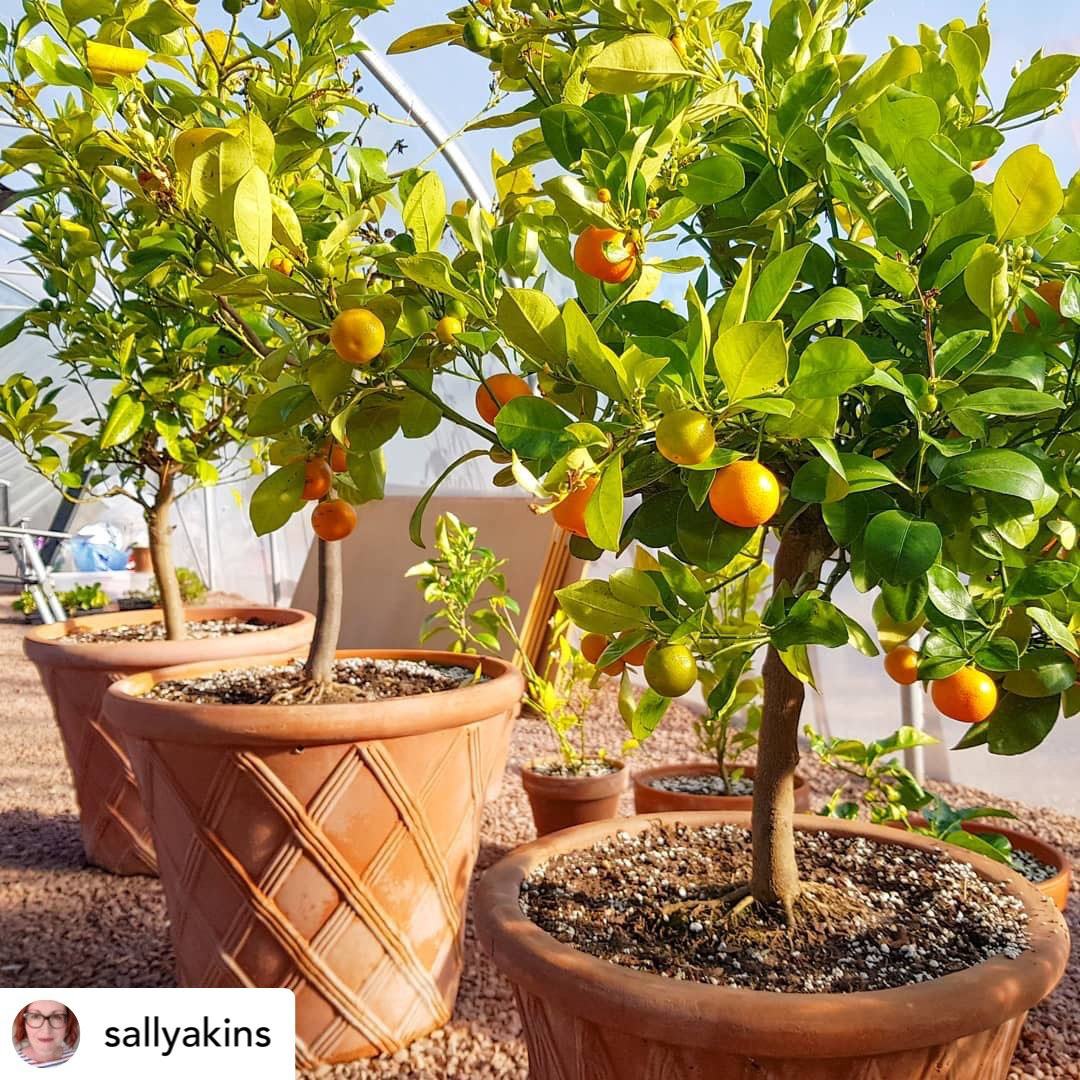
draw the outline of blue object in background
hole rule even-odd
[[[130,554],[110,544],[92,542],[84,538],[76,536],[71,541],[71,550],[74,563],[77,571],[88,572],[103,570],[126,570]]]

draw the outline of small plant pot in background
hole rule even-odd
[[[753,795],[709,795],[678,792],[652,786],[655,779],[677,776],[719,775],[719,768],[713,763],[687,763],[667,765],[643,770],[634,774],[632,778],[635,809],[637,813],[707,810],[719,812],[749,810],[753,803]],[[795,811],[804,813],[810,809],[810,788],[805,778],[797,774],[795,778]],[[757,773],[754,765],[729,766],[729,772],[737,768],[742,770],[743,776],[752,780]]]
[[[576,825],[612,818],[617,815],[619,799],[628,784],[628,770],[621,760],[607,759],[618,768],[611,772],[596,776],[556,776],[538,772],[530,765],[522,767],[522,783],[529,799],[537,835],[542,836]]]
[[[153,567],[150,548],[143,546],[135,546],[131,548],[132,562],[132,571],[139,573],[152,573]]]
[[[162,614],[158,608],[141,613],[121,612],[79,617],[29,630],[24,640],[24,651],[37,668],[59,726],[78,801],[83,842],[87,861],[117,874],[157,874],[150,832],[121,736],[102,714],[102,700],[107,689],[114,680],[151,668],[238,655],[253,656],[303,647],[311,639],[315,621],[310,614],[294,609],[245,607],[241,608],[200,608],[186,610],[187,620],[256,619],[273,625],[268,630],[203,639],[80,643],[62,641],[68,635],[115,626],[161,622]]]
[[[644,1080],[691,1077],[827,1080],[913,1080],[938,1076],[952,1080],[1004,1080],[1028,1010],[1057,986],[1069,958],[1069,936],[1061,914],[1013,870],[957,847],[954,857],[1023,902],[1031,946],[1015,958],[1000,955],[958,972],[892,989],[845,993],[782,993],[712,985],[631,970],[558,941],[530,920],[520,907],[521,882],[537,867],[558,855],[586,849],[620,831],[635,834],[657,823],[750,826],[748,813],[622,817],[617,824],[599,822],[529,843],[494,865],[481,879],[474,901],[477,938],[512,984],[528,1044],[530,1080]],[[795,829],[865,837],[887,847],[940,848],[939,840],[863,823],[799,815]]]
[[[152,826],[181,987],[286,986],[296,993],[296,1057],[305,1069],[394,1051],[449,1021],[462,969],[466,897],[478,849],[485,794],[492,774],[502,772],[525,684],[517,669],[500,659],[424,650],[340,651],[337,657],[411,660],[440,665],[482,665],[485,680],[433,693],[343,704],[206,705],[144,697],[155,683],[258,664],[261,658],[191,665],[136,675],[109,688],[105,714],[124,734]]]

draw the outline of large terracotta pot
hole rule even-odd
[[[436,651],[339,651],[338,657],[402,658],[457,665],[480,664],[488,680],[432,694],[353,704],[229,706],[150,700],[141,696],[158,681],[242,666],[251,661],[196,665],[137,675],[109,688],[107,716],[124,732],[153,829],[182,987],[289,986],[295,993],[297,1063],[309,1067],[394,1051],[449,1020],[462,968],[464,914],[489,779],[503,769],[524,686],[520,672],[504,661]]]
[[[83,616],[31,630],[24,639],[24,651],[37,668],[59,726],[76,793],[86,859],[92,864],[118,874],[157,874],[156,862],[147,821],[121,737],[101,713],[103,695],[112,681],[152,668],[212,659],[280,653],[309,643],[314,629],[314,616],[298,610],[261,607],[199,608],[186,610],[188,621],[230,618],[255,618],[274,625],[273,629],[225,637],[171,641],[76,644],[59,640],[69,634],[112,626],[161,622],[160,609]]]
[[[529,800],[537,835],[541,836],[573,826],[589,822],[613,818],[617,815],[619,798],[627,786],[627,768],[621,760],[610,759],[611,763],[618,766],[616,771],[597,776],[564,777],[547,775],[536,771],[528,765],[522,768],[522,783]]]
[[[714,763],[686,763],[668,765],[647,769],[634,774],[632,779],[635,809],[638,813],[645,813],[692,810],[722,812],[749,810],[753,803],[753,795],[720,796],[703,795],[675,792],[652,786],[652,781],[661,777],[708,774],[715,775],[720,771]],[[795,810],[803,812],[810,810],[810,788],[804,777],[795,775]],[[732,765],[728,769],[740,768],[746,777],[753,779],[757,773],[754,765]]]
[[[958,973],[897,989],[846,994],[774,993],[681,981],[632,970],[583,953],[550,937],[523,914],[518,901],[521,882],[536,866],[558,854],[587,847],[616,831],[639,832],[655,821],[749,825],[749,814],[683,813],[636,817],[584,826],[527,844],[496,864],[481,880],[474,902],[478,938],[513,984],[528,1043],[531,1080],[791,1080],[1004,1080],[1027,1011],[1053,989],[1065,971],[1070,941],[1062,915],[1020,876],[996,863],[959,848],[949,852],[1024,901],[1033,947],[1015,959],[997,957]],[[942,847],[926,837],[861,823],[799,815],[798,829],[860,835],[889,846]]]

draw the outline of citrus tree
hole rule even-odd
[[[793,915],[799,894],[792,819],[798,724],[814,646],[878,652],[871,635],[837,603],[842,582],[875,596],[892,645],[926,625],[913,668],[945,715],[970,725],[960,744],[1012,755],[1040,743],[1064,710],[1076,711],[1078,405],[1080,181],[1063,189],[1051,160],[1035,145],[999,154],[1007,133],[1059,110],[1080,57],[1036,54],[999,98],[989,96],[983,77],[992,39],[986,19],[919,27],[913,44],[894,43],[875,61],[846,50],[847,37],[866,0],[774,3],[771,23],[746,23],[750,4],[570,0],[545,7],[499,0],[451,12],[447,24],[410,31],[397,50],[454,41],[486,57],[508,109],[484,109],[477,125],[516,128],[507,174],[541,165],[549,179],[504,197],[505,219],[533,230],[550,274],[538,288],[496,287],[491,309],[476,313],[515,357],[513,375],[536,373],[546,393],[508,398],[489,418],[514,475],[574,538],[576,553],[592,557],[637,542],[658,552],[653,568],[629,568],[561,590],[561,606],[582,630],[613,638],[596,663],[603,667],[649,640],[645,693],[629,718],[632,736],[646,738],[674,698],[696,684],[700,663],[730,671],[733,696],[747,656],[763,654],[764,695],[754,804],[752,880],[741,893]],[[725,628],[709,600],[732,557],[748,550],[762,558],[772,544],[773,587],[758,627]],[[556,278],[574,293],[560,308],[548,294]],[[724,687],[709,696],[722,709]]]

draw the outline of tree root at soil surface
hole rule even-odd
[[[275,705],[316,705],[321,702],[332,684],[321,682],[307,681],[296,686],[292,686],[279,691],[270,697],[268,704]]]

